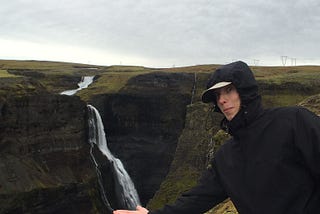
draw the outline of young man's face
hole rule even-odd
[[[241,102],[239,94],[234,86],[232,84],[221,88],[214,90],[216,97],[217,104],[222,113],[224,114],[227,120],[231,121],[238,112],[239,112],[240,108]]]

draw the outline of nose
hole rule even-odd
[[[219,104],[223,104],[227,102],[226,96],[225,96],[222,94],[221,94],[217,97],[217,101]]]

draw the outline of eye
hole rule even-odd
[[[226,88],[226,92],[229,93],[234,89],[232,88],[234,87],[230,86]]]
[[[220,92],[217,91],[214,93],[215,95],[217,101],[220,97]]]

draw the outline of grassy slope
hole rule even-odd
[[[14,75],[7,72],[7,70],[0,70],[0,78],[17,78],[21,76]]]
[[[7,75],[14,76],[5,71],[17,70],[23,73],[27,76],[31,76],[31,71],[44,77],[37,79],[50,91],[56,93],[64,90],[73,89],[72,86],[64,86],[58,84],[62,78],[75,76],[79,77],[87,75],[97,75],[96,81],[86,90],[81,91],[78,95],[85,100],[89,100],[89,97],[96,94],[111,93],[116,93],[124,86],[131,77],[138,75],[156,71],[169,72],[179,72],[196,73],[197,83],[195,100],[200,100],[201,93],[205,88],[206,81],[210,74],[219,65],[203,65],[184,67],[156,69],[137,66],[99,66],[61,62],[27,61],[0,60],[0,79]],[[291,105],[300,102],[310,95],[320,93],[320,66],[268,67],[253,66],[252,69],[258,81],[269,89],[262,92],[264,102],[266,106],[278,106]]]
[[[309,96],[313,94],[320,93],[320,66],[295,66],[293,67],[252,67],[257,80],[262,86],[261,94],[262,94],[264,105],[268,107],[277,106],[283,106],[294,105],[300,102]]]
[[[116,93],[122,88],[124,87],[129,79],[133,77],[141,74],[145,74],[154,71],[154,69],[145,68],[143,67],[121,66],[112,66],[107,68],[102,72],[98,75],[94,83],[86,90],[81,91],[76,95],[79,95],[83,100],[87,101],[91,98],[90,97],[97,94]]]

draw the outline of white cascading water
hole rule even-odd
[[[92,146],[97,145],[99,149],[106,157],[113,167],[114,171],[115,180],[119,184],[115,185],[118,203],[124,208],[131,209],[135,209],[140,203],[139,197],[137,192],[131,179],[120,160],[114,157],[108,148],[104,128],[101,117],[97,109],[91,105],[88,105],[89,115],[89,142]],[[103,200],[108,202],[109,201],[105,198]],[[104,191],[103,189],[103,197],[105,197]],[[95,162],[96,166],[97,166],[96,160]]]
[[[62,95],[69,95],[69,96],[73,95],[77,92],[85,88],[86,88],[93,82],[94,76],[84,76],[78,84],[79,87],[77,89],[67,90],[60,93]]]

